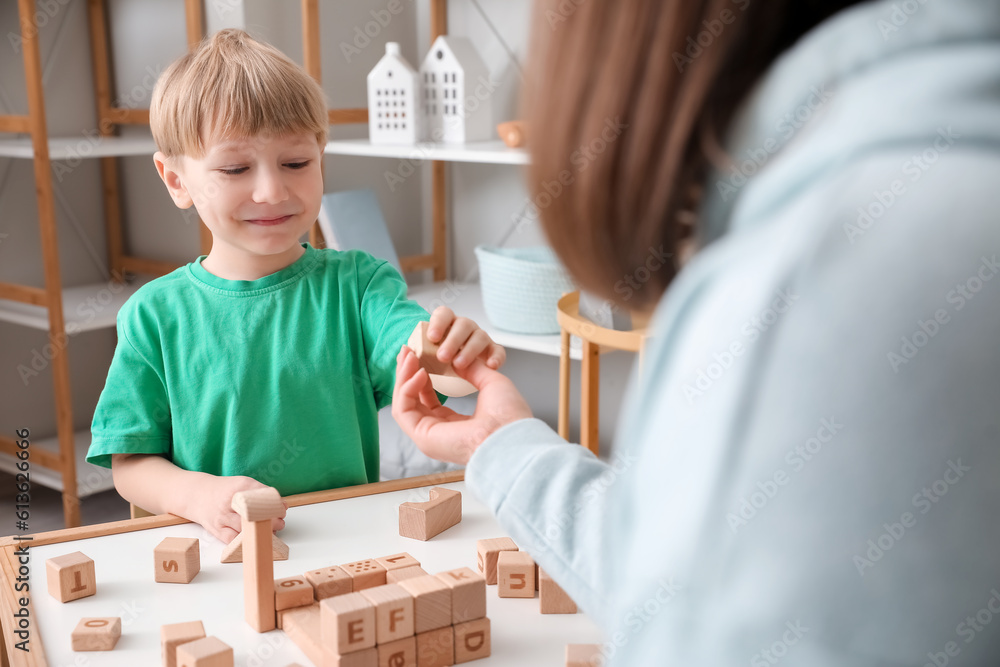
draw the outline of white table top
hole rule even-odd
[[[30,583],[36,623],[33,641],[41,634],[49,666],[77,665],[84,656],[88,666],[160,665],[160,625],[202,619],[207,634],[217,636],[235,649],[235,665],[250,667],[284,667],[290,663],[313,664],[280,629],[259,635],[244,622],[242,565],[218,563],[223,545],[197,525],[185,524],[31,548]],[[476,569],[476,539],[506,535],[489,512],[460,482],[442,486],[463,491],[463,521],[425,543],[398,536],[398,505],[405,501],[427,501],[427,487],[290,508],[281,537],[290,547],[290,560],[275,562],[275,578],[299,575],[312,569],[403,552],[412,554],[429,574],[464,566]],[[603,639],[599,630],[586,615],[540,615],[538,595],[533,599],[500,599],[495,586],[487,587],[487,615],[491,619],[492,657],[468,664],[486,667],[502,665],[562,667],[567,643],[598,643]],[[47,594],[45,563],[47,559],[80,550],[96,563],[97,595],[63,604]],[[199,537],[202,570],[189,585],[155,583],[153,577],[153,549],[165,536]],[[70,633],[83,616],[122,616],[122,635],[114,651],[77,653],[70,648]]]

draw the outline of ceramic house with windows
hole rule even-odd
[[[367,80],[369,119],[369,136],[372,144],[415,144],[419,138],[421,130],[420,115],[421,110],[417,104],[419,92],[418,74],[400,53],[399,43],[389,42],[386,46],[386,53],[368,75]]]
[[[485,90],[484,82],[488,82],[488,70],[485,63],[467,38],[452,36],[439,36],[426,56],[420,69],[421,101],[424,123],[423,138],[428,141],[452,143],[483,141],[494,138],[490,98],[481,99],[474,94],[477,86]]]

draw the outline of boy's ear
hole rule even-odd
[[[192,207],[193,200],[184,183],[180,172],[177,166],[177,158],[169,158],[158,150],[153,157],[157,171],[175,204],[178,208],[185,209]]]

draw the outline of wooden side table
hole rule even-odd
[[[641,366],[642,354],[648,332],[645,326],[628,331],[618,331],[599,326],[579,314],[579,291],[564,294],[559,301],[557,317],[561,328],[560,379],[559,387],[558,432],[561,437],[568,439],[569,430],[570,368],[570,335],[582,339],[581,390],[581,427],[580,444],[591,450],[595,455],[599,453],[599,354],[614,349],[639,353]]]

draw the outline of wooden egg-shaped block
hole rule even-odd
[[[376,644],[388,643],[414,634],[414,598],[408,591],[397,584],[388,584],[360,591],[362,595],[376,606]]]
[[[207,637],[201,620],[171,624],[161,625],[161,657],[163,667],[177,667],[177,659],[176,650],[178,646]]]
[[[414,600],[415,622],[415,633],[422,633],[452,624],[452,611],[451,607],[452,593],[451,589],[436,576],[430,575],[423,577],[418,577],[401,581],[397,585],[403,588],[413,596]]]
[[[454,629],[452,625],[416,635],[417,663],[418,667],[449,667],[455,664],[454,651],[455,647],[454,640]]]
[[[533,598],[535,594],[535,564],[530,555],[521,551],[503,551],[498,554],[497,566],[498,576],[498,596],[502,598]]]
[[[314,600],[312,585],[303,577],[289,577],[276,580],[274,585],[275,593],[275,610],[277,611],[311,604]]]
[[[465,567],[439,573],[435,576],[452,590],[452,623],[456,624],[478,619],[486,616],[486,582],[485,577]]]
[[[540,601],[540,614],[577,614],[577,605],[549,575],[544,570],[538,569],[538,585]]]
[[[376,606],[357,591],[348,594],[327,598],[320,602],[321,617],[320,622],[321,641],[325,647],[336,653],[345,654],[376,646]]]
[[[121,635],[121,617],[97,617],[95,618],[82,618],[72,633],[71,637],[72,651],[110,651],[115,647]]]
[[[502,537],[501,538],[481,539],[477,541],[477,564],[479,571],[485,576],[487,585],[497,585],[497,562],[498,554],[502,551],[518,551],[518,547],[510,537]]]
[[[64,603],[96,594],[96,578],[94,561],[79,551],[46,560],[47,587],[51,596]]]
[[[195,538],[169,537],[162,540],[154,549],[154,578],[156,582],[165,583],[190,583],[200,570],[200,553],[199,540]]]
[[[352,587],[354,592],[369,588],[386,584],[386,570],[383,566],[373,559],[367,559],[360,561],[344,564],[340,566],[352,579]]]
[[[332,566],[304,573],[305,578],[313,586],[315,599],[319,600],[349,593],[353,591],[353,578],[348,573],[338,566]]]
[[[211,636],[180,645],[177,649],[177,667],[234,667],[234,650],[215,636]]]
[[[378,667],[415,667],[418,665],[417,658],[415,636],[409,636],[385,644],[381,643],[377,644],[378,660]]]
[[[488,657],[491,653],[490,618],[483,618],[453,626],[455,635],[455,663],[459,664]]]

